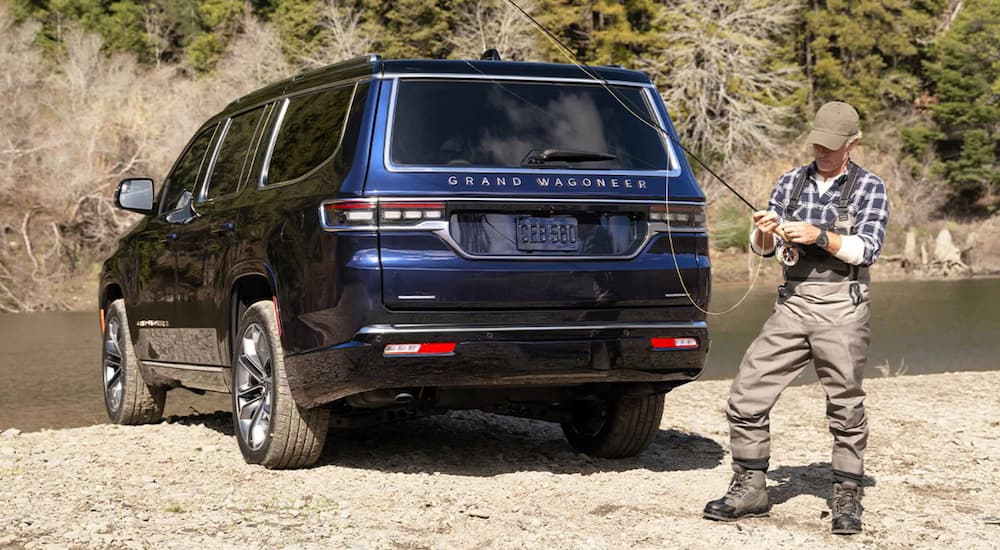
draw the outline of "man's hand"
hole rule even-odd
[[[773,234],[779,226],[779,218],[776,212],[763,210],[754,212],[753,219],[755,225],[758,231],[767,234]]]
[[[804,222],[786,222],[780,226],[777,230],[786,241],[806,245],[814,244],[820,233],[820,228]]]

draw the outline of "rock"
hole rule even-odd
[[[903,256],[910,264],[915,264],[919,259],[917,249],[916,235],[914,230],[911,229],[906,232],[906,238]]]
[[[928,265],[928,254],[926,246],[926,242],[921,242],[920,249],[920,255],[921,265]]]
[[[10,428],[0,433],[0,438],[8,439],[17,437],[22,433],[20,429],[14,428]]]
[[[936,239],[934,253],[934,258],[939,261],[947,263],[961,263],[961,250],[955,245],[950,231],[946,227],[939,232]]]

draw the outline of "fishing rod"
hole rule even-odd
[[[681,143],[663,127],[637,112],[626,102],[622,100],[610,85],[608,81],[580,62],[575,55],[564,43],[513,0],[505,0],[525,17],[551,41],[556,45],[557,49],[585,74],[598,83],[621,105],[633,116],[655,131],[665,136],[707,171],[740,200],[754,213],[759,210],[722,177]],[[764,260],[760,259],[745,293],[736,303],[723,311],[714,312],[702,307],[688,289],[676,258],[676,251],[669,225],[669,214],[667,235],[678,279],[688,300],[696,309],[709,316],[719,316],[724,315],[738,308],[749,296],[759,277]],[[669,206],[669,176],[665,181],[665,202]],[[748,268],[750,264],[748,255]]]
[[[513,0],[505,0],[530,21],[536,27],[550,39],[562,52],[566,56],[582,71],[588,76],[599,83],[624,107],[634,116],[642,122],[656,131],[664,135],[722,184],[748,207],[753,213],[759,210],[715,171],[687,148],[682,143],[663,127],[649,120],[644,116],[636,112],[614,92],[607,80],[591,70],[589,66],[580,63],[574,53],[556,36]]]

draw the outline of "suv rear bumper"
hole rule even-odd
[[[591,383],[646,382],[674,386],[693,380],[702,373],[709,346],[707,324],[703,321],[689,322],[637,323],[586,323],[503,326],[442,324],[370,325],[361,328],[350,342],[308,353],[286,356],[285,366],[293,396],[300,406],[318,406],[356,393],[385,388],[440,387],[567,386]],[[385,345],[431,343],[455,342],[454,353],[429,356],[407,355],[385,357],[383,352]],[[698,348],[661,350],[653,349],[650,338],[698,338]]]

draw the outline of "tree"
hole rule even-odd
[[[942,161],[937,168],[951,184],[958,207],[965,208],[984,197],[991,197],[1000,183],[1000,54],[1000,3],[993,0],[971,0],[957,16],[949,29],[932,48],[931,57],[923,66],[928,76],[931,97],[929,109],[934,123],[942,134],[922,133],[931,140]],[[912,139],[922,132],[912,129],[908,134]]]
[[[314,41],[298,54],[298,58],[308,66],[320,66],[345,60],[372,52],[374,47],[374,39],[370,32],[362,26],[362,14],[360,10],[333,0],[328,0],[319,8],[317,24],[319,31]]]
[[[781,64],[774,59],[775,37],[789,27],[794,17],[794,7],[782,2],[766,1],[734,3],[723,0],[673,0],[659,9],[654,25],[663,35],[662,45],[638,61],[639,67],[647,71],[657,83],[679,131],[689,147],[698,152],[711,155],[724,164],[734,161],[741,155],[759,150],[775,148],[786,130],[790,109],[780,104],[783,97],[793,92],[799,85],[794,79],[795,67]]]
[[[539,40],[545,40],[529,19],[505,0],[471,0],[464,3],[458,8],[453,32],[449,34],[449,41],[454,47],[452,55],[459,58],[476,59],[489,48],[496,48],[503,59],[539,61],[541,50],[538,45]],[[531,0],[518,3],[521,7],[530,13],[536,11],[536,6]]]
[[[939,24],[938,18],[948,0],[812,0],[804,5],[805,35],[800,37],[805,43],[800,61],[811,85],[811,100],[816,104],[835,99],[851,103],[863,116],[881,109],[909,104],[916,98],[920,88],[921,62]]]
[[[384,2],[380,0],[361,0],[367,30],[375,38],[375,45],[379,52],[390,58],[417,58],[440,59],[448,57],[452,47],[448,39],[453,22],[454,7],[460,0],[396,0],[392,2]]]

